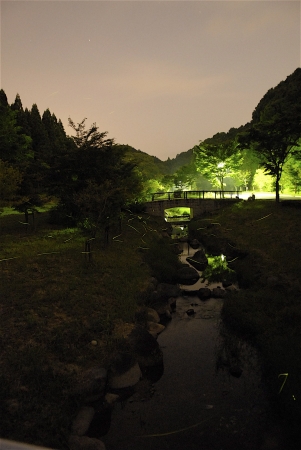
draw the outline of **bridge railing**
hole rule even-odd
[[[212,190],[198,190],[193,191],[181,191],[159,192],[150,194],[149,201],[171,200],[182,199],[214,199],[234,198],[238,195],[238,191],[228,190],[230,191]]]

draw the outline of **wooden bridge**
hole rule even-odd
[[[187,221],[193,218],[197,218],[207,213],[223,208],[240,200],[236,191],[215,191],[179,191],[154,193],[150,195],[150,200],[144,203],[145,208],[145,212],[151,215],[163,217],[167,222],[174,222]],[[174,208],[181,208],[183,207],[189,209],[189,215],[186,213],[181,216],[173,216],[168,214],[167,210]]]

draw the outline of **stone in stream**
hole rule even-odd
[[[142,326],[136,326],[129,336],[128,339],[131,349],[133,353],[137,359],[140,367],[143,373],[146,368],[162,364],[163,358],[163,354],[155,337],[154,337]]]
[[[199,249],[201,250],[196,251],[193,256],[189,257],[190,256],[186,257],[186,261],[192,266],[199,271],[203,271],[208,265],[208,259],[205,253],[204,249]]]
[[[93,407],[89,406],[83,406],[79,411],[72,423],[71,430],[72,435],[81,436],[85,435],[88,430],[94,416],[95,415],[95,411]]]
[[[212,295],[211,289],[204,287],[205,288],[200,288],[197,293],[198,297],[202,300],[206,300],[210,298]]]
[[[198,296],[198,294],[199,290],[197,289],[198,290],[193,290],[185,289],[182,291],[182,295],[185,296]]]
[[[242,369],[239,365],[230,365],[229,369],[229,373],[234,377],[239,378],[242,374],[243,370]]]
[[[224,298],[226,294],[226,293],[225,289],[219,288],[221,287],[217,287],[213,289],[212,290],[212,297],[217,298]]]
[[[177,297],[181,295],[181,290],[177,285],[165,283],[159,283],[156,288],[157,289],[151,293],[150,299],[151,303],[165,301],[172,297]]]
[[[198,249],[200,247],[200,243],[197,239],[193,239],[189,241],[189,244],[192,249]]]
[[[191,285],[196,283],[200,277],[200,276],[196,269],[187,265],[177,270],[177,278],[179,283],[182,284]]]

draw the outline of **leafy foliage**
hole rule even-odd
[[[85,119],[77,125],[69,118],[69,123],[76,135],[72,137],[73,142],[64,154],[59,157],[59,170],[56,174],[56,186],[54,192],[60,200],[59,206],[68,215],[88,229],[95,232],[101,226],[108,226],[119,217],[122,206],[128,202],[133,201],[140,189],[139,179],[135,176],[133,163],[124,161],[124,150],[114,144],[114,139],[107,139],[107,132],[99,132],[95,123],[87,130],[85,124]]]
[[[241,152],[238,148],[238,143],[234,140],[226,138],[221,134],[202,142],[197,146],[194,147],[195,159],[197,170],[202,173],[205,177],[209,179],[214,186],[218,186],[220,190],[224,190],[224,179],[237,173],[242,164],[243,158]]]
[[[299,68],[284,81],[274,88],[269,90],[258,104],[252,116],[252,121],[249,125],[247,131],[241,134],[240,138],[240,142],[244,147],[248,147],[255,151],[259,158],[260,162],[266,173],[274,177],[275,181],[276,201],[279,202],[280,181],[284,165],[291,156],[298,154],[301,150],[301,69]]]

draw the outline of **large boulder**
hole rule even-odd
[[[177,270],[177,279],[180,284],[188,285],[192,285],[196,283],[200,277],[200,276],[196,269],[187,265]]]
[[[112,361],[109,371],[108,383],[111,389],[120,389],[129,387],[133,386],[138,383],[141,377],[141,371],[137,360],[134,355],[129,352],[119,352]]]
[[[196,269],[199,271],[204,271],[208,264],[208,260],[206,255],[204,249],[201,249],[195,252],[195,253],[192,257],[188,257],[187,256],[186,261]]]

